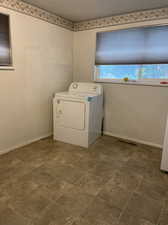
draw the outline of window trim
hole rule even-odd
[[[11,15],[8,13],[0,12],[0,14],[2,14],[8,16],[9,20],[9,46],[10,56],[11,64],[9,65],[0,65],[0,70],[14,70],[13,57],[12,45],[11,30]]]
[[[2,70],[6,70],[4,71],[9,70],[15,70],[14,66],[0,66],[0,72]]]

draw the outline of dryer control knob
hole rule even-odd
[[[78,84],[77,83],[73,83],[72,87],[74,88],[72,89],[77,89],[78,88]]]

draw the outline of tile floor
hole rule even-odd
[[[11,152],[0,156],[0,225],[168,225],[168,174],[164,173],[159,170],[161,157],[161,151],[156,148],[139,145],[132,145],[107,136],[103,136],[94,144],[88,149],[54,141],[50,138],[42,140]]]

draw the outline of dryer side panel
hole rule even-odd
[[[161,170],[167,171],[168,173],[168,120],[167,118],[167,123],[165,135],[164,143],[162,155],[161,168]]]

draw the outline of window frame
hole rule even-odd
[[[99,76],[97,68],[97,67],[95,64],[94,71],[94,81],[97,82],[108,83],[125,84],[143,85],[147,85],[150,86],[148,85],[164,86],[168,86],[168,84],[160,84],[160,82],[164,81],[168,82],[168,78],[164,79],[147,79],[149,78],[144,79],[132,80],[125,81],[122,79],[100,79]]]
[[[151,86],[155,86],[168,87],[168,84],[160,84],[160,82],[164,81],[168,82],[168,78],[166,79],[142,79],[131,81],[133,80],[127,81],[122,80],[124,79],[100,79],[98,75],[97,69],[97,65],[95,65],[96,47],[96,35],[98,32],[102,32],[119,30],[133,28],[146,27],[155,26],[159,26],[168,25],[168,19],[164,19],[160,20],[152,21],[133,23],[129,24],[124,24],[118,25],[108,28],[104,28],[100,30],[100,29],[95,31],[95,38],[94,36],[95,42],[94,54],[93,73],[93,78],[94,82],[103,83],[123,84],[130,85],[138,85]]]
[[[11,15],[9,13],[5,13],[1,11],[0,10],[0,14],[7,16],[8,16],[9,22],[9,44],[10,58],[11,64],[7,65],[0,65],[0,70],[14,70],[13,59],[12,43],[11,32]]]

